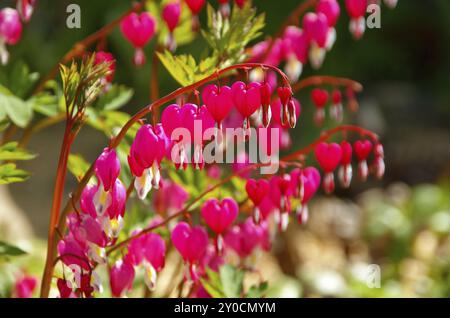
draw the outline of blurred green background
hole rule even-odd
[[[341,16],[337,28],[337,41],[332,51],[328,53],[322,68],[316,72],[307,67],[301,77],[316,74],[349,77],[362,83],[366,89],[358,96],[361,106],[358,115],[345,119],[379,133],[385,146],[387,171],[384,180],[362,184],[355,182],[350,190],[336,193],[343,199],[319,199],[314,204],[311,221],[305,229],[294,226],[287,234],[296,243],[292,247],[288,239],[275,248],[274,256],[286,280],[287,295],[374,296],[450,296],[450,237],[450,191],[448,185],[450,178],[450,3],[446,0],[401,0],[394,11],[382,6],[381,29],[368,29],[361,41],[354,41],[348,31],[348,18],[341,4]],[[80,1],[70,0],[50,1],[40,0],[30,23],[25,27],[22,41],[10,50],[13,59],[22,59],[35,71],[45,75],[74,44],[117,17],[129,8],[131,1]],[[46,236],[54,173],[63,126],[56,126],[35,136],[30,144],[30,149],[39,153],[39,157],[23,166],[34,174],[29,181],[9,186],[14,200],[10,203],[22,209],[33,228],[25,226],[18,230],[37,234],[41,238]],[[149,103],[150,62],[140,69],[132,65],[133,49],[117,29],[107,38],[106,47],[118,59],[115,81],[134,88],[136,94],[124,110],[132,113]],[[267,13],[265,35],[275,34],[288,15],[299,4],[299,0],[253,0],[259,11]],[[312,123],[312,107],[307,90],[297,96],[302,103],[303,111],[299,124],[291,133],[294,141],[293,150],[317,137],[320,132]],[[86,127],[75,144],[74,152],[81,152],[92,161],[107,142],[106,137]],[[381,264],[383,281],[381,289],[370,289],[358,280],[352,266],[362,263]],[[68,29],[65,25],[67,4],[76,3],[81,7],[81,29]],[[161,66],[159,72],[161,95],[174,90],[178,85]],[[206,43],[199,37],[190,44],[179,48],[178,53],[189,52],[198,56],[204,51]],[[326,286],[339,286],[332,290],[321,290],[315,278],[314,268],[325,269],[321,276],[330,278]],[[149,61],[154,47],[152,43],[145,50]],[[303,241],[316,253],[307,254],[308,248],[297,245]],[[13,1],[1,1],[1,6],[12,5]],[[349,236],[343,232],[353,227],[354,233]],[[292,277],[298,277],[301,283],[292,283]],[[68,182],[68,189],[76,185],[73,180]],[[333,213],[337,210],[344,211],[339,215]],[[300,270],[296,264],[304,264]]]

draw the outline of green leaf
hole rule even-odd
[[[18,143],[16,142],[9,142],[0,147],[0,161],[4,161],[13,160],[15,161],[20,160],[29,160],[35,158],[36,155],[30,153],[23,149],[19,148],[18,147]]]
[[[17,182],[22,182],[26,180],[29,176],[29,173],[23,170],[19,169],[17,169],[15,164],[13,163],[10,163],[6,164],[0,165],[0,185],[3,184],[7,184]]]
[[[220,275],[220,279],[223,287],[223,291],[226,297],[232,298],[236,298],[240,297],[243,289],[244,271],[238,269],[228,264],[226,264],[221,267],[219,271]]]
[[[223,289],[219,274],[209,268],[206,268],[207,279],[201,279],[202,284],[206,291],[214,298],[224,298],[225,294],[223,293]]]
[[[164,53],[157,53],[159,59],[175,80],[176,80],[183,86],[187,86],[196,82],[210,75],[215,71],[217,62],[217,58],[215,55],[208,58],[202,61],[198,65],[197,63],[192,55],[181,55],[175,56],[170,53],[167,49]]]
[[[215,11],[211,5],[208,5],[207,14],[207,30],[202,30],[202,35],[218,57],[218,60],[221,61],[220,66],[222,68],[241,61],[246,58],[245,49],[249,42],[261,35],[261,31],[265,23],[265,14],[256,15],[256,9],[251,7],[251,4],[248,2],[243,9],[234,6],[230,19],[224,19],[220,13]]]
[[[3,241],[0,241],[0,256],[19,256],[27,254],[26,252],[19,248],[9,244]]]
[[[29,91],[39,78],[39,74],[35,72],[31,74],[29,68],[23,61],[17,61],[12,67],[9,78],[9,87],[12,92],[17,96],[21,98],[25,98]]]
[[[114,84],[109,89],[107,92],[100,96],[94,107],[94,108],[98,109],[107,110],[115,110],[120,108],[130,101],[134,93],[132,89],[122,85],[118,85]]]
[[[90,166],[88,162],[85,160],[81,154],[70,154],[68,160],[68,168],[71,173],[79,180],[83,177]]]
[[[259,298],[264,297],[267,292],[268,288],[268,283],[266,282],[264,282],[258,285],[251,286],[249,290],[246,295],[246,298]]]
[[[3,113],[7,115],[7,116],[13,123],[22,128],[26,127],[32,118],[33,113],[31,104],[11,94],[5,87],[1,86],[0,89],[0,115]]]

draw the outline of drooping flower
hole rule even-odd
[[[38,282],[36,277],[24,274],[15,281],[14,288],[14,293],[15,297],[20,298],[31,298],[36,287]]]
[[[17,12],[18,10],[20,16],[24,22],[29,22],[33,13],[37,0],[17,0],[17,6],[16,4]]]
[[[367,159],[370,154],[372,151],[373,147],[372,143],[368,140],[359,140],[354,143],[354,147],[355,153],[358,159],[358,176],[361,181],[365,181],[367,179],[368,173],[368,168]]]
[[[119,260],[112,266],[109,273],[110,281],[111,292],[114,297],[120,297],[124,295],[124,293],[132,288],[132,284],[134,280],[135,275],[135,271],[132,264],[125,260]]]
[[[321,180],[319,171],[313,167],[309,167],[302,169],[294,169],[291,173],[291,177],[293,190],[296,196],[300,199],[300,203],[297,208],[296,213],[297,219],[300,224],[303,224],[307,222],[309,216],[308,203],[314,195],[318,189],[320,185]]]
[[[316,88],[312,90],[311,95],[312,100],[316,108],[315,114],[314,115],[314,119],[315,123],[319,126],[323,125],[323,123],[325,119],[325,110],[324,108],[327,102],[328,102],[329,96],[328,92],[324,89],[322,89]]]
[[[351,164],[352,158],[352,147],[350,143],[344,140],[345,141],[342,141],[340,145],[342,150],[342,154],[341,165],[338,172],[339,180],[342,187],[347,188],[349,187],[351,182],[352,176],[352,168]]]
[[[321,142],[316,146],[315,151],[315,155],[318,162],[321,167],[325,173],[324,181],[323,183],[325,192],[329,193],[333,192],[335,187],[333,171],[335,170],[341,161],[342,157],[342,150],[339,144],[333,143],[328,144],[325,142]]]
[[[131,241],[128,246],[128,252],[125,257],[126,261],[135,266],[144,265],[145,273],[144,279],[147,286],[150,290],[154,290],[156,285],[157,273],[161,271],[165,264],[165,260],[166,248],[164,240],[158,234],[152,233],[148,233],[136,238]]]
[[[9,54],[5,46],[6,45],[15,45],[20,40],[22,32],[22,25],[20,19],[19,14],[16,9],[9,8],[5,8],[0,11],[0,60],[3,65],[7,63],[9,59]]]
[[[367,6],[367,0],[345,0],[346,9],[351,19],[349,25],[349,29],[351,33],[355,39],[360,39],[363,35],[365,31],[366,25],[365,17]]]
[[[217,199],[213,198],[206,201],[202,207],[201,211],[201,215],[206,224],[217,234],[216,241],[216,247],[219,254],[222,250],[223,246],[222,235],[231,225],[236,219],[238,215],[239,209],[238,205],[234,199],[230,198],[226,198],[221,201]]]
[[[138,195],[141,200],[145,198],[152,187],[159,188],[160,178],[160,163],[166,153],[167,139],[161,124],[158,124],[154,127],[148,124],[140,127],[137,133],[130,149],[130,153],[128,156],[128,161],[132,174],[136,177],[134,185]]]
[[[233,84],[231,88],[234,105],[238,111],[244,118],[243,129],[247,135],[250,127],[249,117],[259,109],[261,105],[261,84],[257,82],[252,82],[247,85],[240,81],[238,81]]]
[[[311,43],[310,52],[309,56],[311,63],[312,67],[316,69],[320,68],[322,64],[325,57],[328,41],[328,32],[329,28],[327,16],[321,12],[315,13],[310,12],[305,15],[303,19],[303,28],[305,32]]]
[[[169,33],[167,40],[167,46],[169,50],[174,51],[176,47],[175,39],[173,33],[175,29],[179,23],[181,12],[181,6],[178,0],[177,1],[171,2],[165,5],[162,12],[162,16],[167,26]]]
[[[157,213],[164,216],[170,216],[174,213],[182,209],[189,197],[189,195],[183,187],[176,183],[172,181],[168,180],[161,180],[161,191],[156,192],[153,198],[153,204]]]
[[[97,178],[99,182],[99,186],[94,196],[94,203],[97,215],[102,216],[107,209],[111,203],[111,189],[115,183],[120,173],[120,162],[117,155],[115,150],[111,149],[105,148],[101,155],[97,159],[95,163],[95,173]]]
[[[331,97],[332,103],[330,111],[330,114],[333,119],[338,122],[341,122],[343,118],[342,94],[339,89],[333,89]]]
[[[269,183],[267,180],[263,179],[256,180],[252,179],[248,179],[246,185],[246,191],[248,196],[253,203],[254,207],[253,219],[255,224],[259,224],[261,220],[261,216],[260,207],[259,207],[263,200],[268,194],[270,189]]]
[[[192,14],[192,30],[196,31],[200,28],[199,22],[198,15],[204,6],[206,2],[206,0],[185,0],[186,3]]]
[[[140,66],[144,64],[146,60],[143,48],[153,37],[155,33],[156,27],[156,20],[151,14],[147,12],[143,12],[140,14],[133,12],[124,18],[121,22],[121,30],[125,38],[135,47],[135,51],[134,60],[135,65]]]
[[[196,226],[192,227],[188,224],[184,222],[179,222],[173,229],[171,233],[171,239],[175,247],[184,259],[189,265],[189,270],[190,278],[194,281],[198,280],[198,275],[196,269],[196,265],[203,256],[208,245],[208,235],[205,229],[200,226]]]

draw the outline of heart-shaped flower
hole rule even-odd
[[[205,229],[200,226],[196,226],[192,227],[185,222],[181,222],[176,225],[172,231],[171,236],[172,241],[175,247],[179,252],[185,261],[190,263],[194,263],[199,260],[204,254],[208,245],[208,235]]]
[[[230,198],[224,198],[221,202],[217,199],[213,198],[206,201],[203,206],[201,210],[201,215],[204,220],[209,227],[217,234],[222,234],[234,221],[237,217],[239,209],[238,205],[234,199]]]
[[[118,177],[120,173],[120,162],[114,149],[105,148],[102,153],[97,159],[95,163],[95,173],[97,177],[102,185],[105,191],[109,191],[115,181]]]
[[[305,204],[310,201],[318,189],[319,188],[321,179],[319,171],[316,168],[312,167],[308,167],[304,169],[303,168],[301,177],[302,179],[304,192],[303,194],[302,203]]]
[[[334,27],[340,15],[340,8],[339,3],[335,0],[320,0],[318,4],[317,3],[316,11],[319,13],[323,13],[327,18],[328,24],[330,27]]]
[[[318,47],[322,48],[326,47],[328,34],[328,20],[324,13],[314,13],[310,12],[305,15],[303,19],[303,28],[309,40],[316,43]]]
[[[373,147],[372,143],[368,140],[359,140],[354,143],[354,147],[355,153],[359,161],[362,161],[367,159],[367,158],[370,154],[373,148]]]
[[[315,88],[317,89],[313,89],[311,93],[311,97],[314,104],[317,108],[321,108],[325,106],[328,101],[329,95],[327,90],[323,89]]]
[[[135,272],[133,266],[129,262],[120,260],[112,266],[109,273],[110,277],[110,283],[111,291],[114,297],[121,297],[124,291],[128,290],[132,288],[132,284],[135,276]]]
[[[292,90],[290,86],[288,86],[278,87],[277,92],[279,97],[282,105],[287,105],[287,104],[289,100],[292,96]]]
[[[233,106],[233,101],[231,88],[227,86],[219,86],[211,84],[205,87],[202,93],[202,97],[205,104],[210,113],[214,119],[217,123],[221,123],[227,116],[231,110]]]
[[[345,3],[347,11],[351,18],[359,18],[365,15],[367,7],[367,0],[345,0]]]
[[[185,0],[186,3],[193,15],[197,15],[201,10],[205,4],[206,0]]]
[[[124,18],[121,22],[121,30],[125,38],[132,43],[134,47],[139,48],[143,48],[154,35],[156,28],[156,21],[154,17],[147,12],[143,12],[140,14],[133,12]]]
[[[344,141],[341,142],[340,147],[341,145],[342,155],[341,164],[343,165],[347,165],[351,163],[352,157],[352,147],[350,143],[344,140]]]
[[[169,3],[165,5],[162,12],[162,16],[169,30],[169,32],[173,32],[175,28],[176,28],[178,24],[180,19],[181,9],[180,3],[178,1],[174,1],[176,2]]]
[[[244,118],[249,118],[261,105],[261,91],[260,93],[261,84],[257,82],[253,82],[247,85],[240,81],[233,83],[231,88],[232,92],[233,101],[235,106],[238,111]]]
[[[333,172],[341,161],[342,157],[342,150],[339,144],[335,143],[331,143],[329,144],[325,142],[321,142],[316,146],[315,151],[315,155],[318,162],[322,169],[327,173]]]
[[[246,191],[248,195],[248,196],[252,201],[255,206],[259,206],[263,199],[268,195],[269,191],[269,183],[267,180],[263,179],[256,180],[252,179],[248,179],[246,185]]]

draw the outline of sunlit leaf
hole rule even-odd
[[[0,241],[0,256],[4,257],[5,256],[18,256],[25,255],[26,253],[26,252],[19,248],[15,246],[9,244],[3,241]]]

